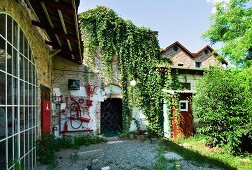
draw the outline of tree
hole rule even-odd
[[[203,134],[207,135],[209,138],[208,142],[212,145],[223,144],[228,145],[234,151],[241,151],[246,150],[251,151],[252,139],[252,92],[251,94],[252,86],[252,68],[242,70],[236,69],[226,69],[216,68],[214,69],[210,69],[198,83],[197,86],[197,92],[194,98],[194,111],[195,121],[200,124],[205,125],[197,129],[197,132]]]
[[[203,37],[209,39],[212,44],[219,42],[224,44],[220,51],[220,52],[224,57],[229,59],[233,63],[237,65],[250,66],[252,63],[252,7],[251,0],[229,0],[227,1],[223,1],[216,4],[216,13],[213,14],[210,19],[211,19],[212,23],[209,30],[203,34]]]

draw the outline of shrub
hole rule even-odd
[[[59,149],[57,142],[52,135],[48,134],[43,134],[45,135],[42,135],[41,139],[36,141],[37,145],[38,159],[40,163],[47,164],[53,164],[55,161],[55,151]]]
[[[209,144],[213,146],[219,144],[225,144],[234,151],[237,152],[250,149],[246,146],[249,146],[252,142],[252,92],[251,94],[252,86],[252,69],[241,70],[235,69],[230,69],[224,70],[220,68],[216,68],[214,69],[210,69],[197,84],[197,93],[194,99],[194,111],[195,121],[200,124],[203,124],[204,126],[197,129],[198,133],[206,134],[209,138]]]
[[[41,138],[42,139],[40,139],[36,141],[38,154],[39,159],[38,159],[40,163],[54,165],[55,163],[55,153],[59,151],[61,150],[59,149],[77,148],[83,145],[87,146],[87,145],[105,142],[107,141],[104,138],[92,135],[85,134],[83,135],[79,135],[74,137],[72,136],[66,135],[62,138],[56,138],[52,135],[48,134],[43,134]]]

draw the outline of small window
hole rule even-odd
[[[205,49],[207,50],[204,50],[204,53],[207,54],[209,53],[209,50]]]
[[[183,90],[191,90],[191,84],[189,83],[181,83],[182,85]]]
[[[178,66],[183,66],[183,63],[179,63]]]
[[[173,49],[174,51],[178,51],[178,47],[176,46],[174,46]]]
[[[188,111],[188,101],[186,100],[180,100],[180,105],[179,103],[180,107],[180,111]]]
[[[201,62],[196,62],[195,65],[196,68],[200,68],[201,66]]]

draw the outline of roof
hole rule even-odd
[[[205,70],[207,69],[197,68],[191,68],[179,66],[171,66],[171,72],[174,74],[178,73],[181,74],[188,74],[199,75],[203,75]]]
[[[27,5],[32,11],[35,15],[36,20],[32,20],[32,24],[44,30],[47,36],[45,43],[52,47],[56,52],[59,55],[63,57],[74,61],[82,64],[83,56],[83,43],[81,39],[77,12],[80,0],[26,0]]]
[[[201,53],[205,50],[207,49],[211,52],[215,51],[214,50],[213,48],[208,45],[199,50],[198,52],[194,53],[193,53],[190,51],[180,43],[177,41],[167,47],[165,49],[161,50],[161,54],[162,54],[166,51],[173,47],[173,46],[177,46],[179,47],[187,54],[192,58],[195,58]],[[222,61],[222,64],[228,64],[227,61]],[[213,55],[218,56],[218,54],[215,54]]]

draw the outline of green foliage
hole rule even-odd
[[[217,169],[234,170],[248,170],[252,169],[252,155],[250,154],[238,156],[239,155],[234,155],[228,152],[224,149],[218,147],[210,148],[206,146],[207,138],[203,135],[194,135],[196,136],[181,139],[180,143],[175,142],[171,141],[168,140],[164,141],[165,147],[168,151],[173,151],[177,153],[182,156],[185,160],[193,161],[196,165],[200,166],[200,167],[208,165],[209,168]]]
[[[165,158],[163,154],[164,154],[164,146],[162,145],[161,144],[157,151],[157,159],[155,163],[154,168],[156,170],[163,170],[168,168],[169,164],[168,160]]]
[[[46,134],[42,136],[42,139],[37,141],[37,148],[38,158],[39,162],[46,164],[53,164],[55,161],[55,148],[58,148],[57,143],[53,136],[49,134]]]
[[[86,146],[91,145],[89,144],[93,144],[105,142],[107,141],[103,138],[97,136],[83,135],[78,135],[80,136],[76,136],[74,139],[74,145],[79,147],[83,145]]]
[[[227,2],[223,2],[216,5],[217,12],[213,14],[211,18],[212,24],[210,29],[202,36],[209,39],[213,43],[219,42],[224,43],[223,47],[220,52],[226,57],[235,63],[239,65],[240,64],[247,66],[251,65],[252,59],[252,11],[251,0],[230,0]]]
[[[13,162],[14,166],[14,170],[24,170],[23,167],[23,162],[20,161],[20,159],[15,159]]]
[[[55,153],[59,151],[62,149],[77,148],[84,145],[85,146],[92,144],[101,143],[107,141],[105,139],[100,137],[86,134],[82,135],[74,136],[76,137],[66,135],[62,138],[56,138],[52,135],[48,134],[44,134],[40,140],[37,140],[37,150],[39,159],[38,159],[40,163],[53,165],[54,166],[56,161],[55,160]]]
[[[149,29],[135,26],[131,21],[126,21],[121,18],[112,10],[102,6],[98,6],[97,8],[83,13],[80,16],[80,22],[81,28],[84,33],[86,58],[91,62],[94,61],[94,56],[96,55],[97,49],[100,49],[103,67],[109,73],[111,81],[113,80],[112,71],[112,64],[113,56],[118,56],[119,60],[119,69],[120,69],[123,94],[122,104],[123,106],[123,130],[127,131],[130,125],[131,117],[131,111],[130,109],[134,104],[143,109],[147,117],[149,123],[149,127],[157,133],[161,135],[163,131],[162,125],[163,121],[161,100],[162,96],[162,87],[167,81],[162,80],[162,75],[157,69],[153,69],[154,66],[158,64],[161,58],[160,49],[156,35]],[[138,82],[135,87],[131,87],[127,84],[134,79]],[[134,100],[132,94],[134,92]]]
[[[248,69],[241,71],[236,69],[232,69],[224,70],[219,68],[209,70],[204,76],[197,84],[197,93],[193,101],[195,110],[194,111],[194,117],[197,123],[203,125],[203,127],[198,128],[198,132],[206,135],[210,137],[209,143],[212,145],[221,144],[225,144],[230,147],[233,151],[237,152],[244,150],[251,150],[252,138],[252,95],[251,91],[252,87],[252,69]]]

